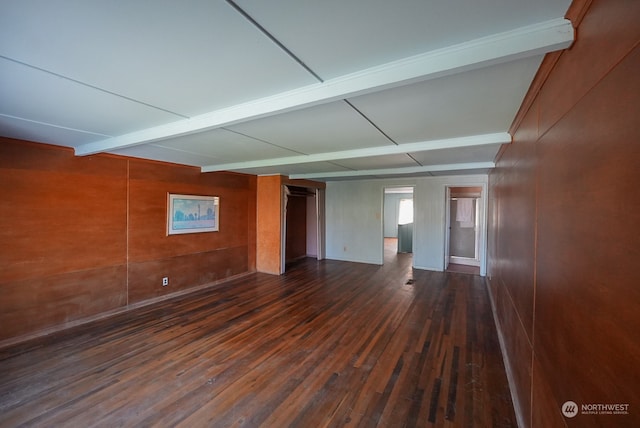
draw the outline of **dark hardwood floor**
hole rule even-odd
[[[516,427],[516,423],[483,278],[471,275],[411,270],[411,254],[387,254],[384,266],[306,259],[294,264],[283,277],[257,274],[32,341],[0,350],[0,427],[34,426],[69,427],[112,426],[173,426],[196,427],[258,426],[285,427],[359,426]]]

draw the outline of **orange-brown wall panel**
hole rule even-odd
[[[0,188],[0,215],[6,225],[0,229],[0,259],[2,263],[0,274],[0,283],[57,274],[64,272],[124,264],[126,260],[126,160],[76,158],[71,151],[43,145],[23,143],[15,140],[3,139],[0,143],[0,170],[2,181]]]
[[[255,200],[255,177],[228,173],[202,173],[196,168],[177,165],[130,160],[129,208],[129,282],[130,304],[142,301],[218,280],[250,270],[248,265],[249,215],[248,209],[252,207],[251,200]],[[220,197],[219,232],[167,235],[167,199],[169,193],[193,195],[216,196]],[[169,277],[168,287],[161,287],[162,277]],[[237,257],[226,257],[230,253]],[[223,265],[219,265],[218,261],[224,261]]]
[[[198,168],[106,155],[76,157],[70,149],[2,138],[0,142],[0,216],[12,226],[0,228],[0,343],[14,342],[35,335],[57,330],[120,310],[126,310],[128,305],[186,290],[254,270],[256,177],[241,174],[225,173],[201,174]],[[168,192],[220,196],[220,232],[166,236],[167,196]],[[164,275],[170,278],[169,287],[161,287]]]
[[[594,0],[584,16],[575,45],[561,54],[542,86],[535,101],[517,127],[513,142],[503,151],[495,169],[490,175],[490,294],[494,300],[497,323],[505,342],[507,365],[514,374],[512,389],[520,406],[516,409],[528,426],[640,426],[640,373],[637,369],[640,350],[637,334],[640,329],[640,272],[634,267],[640,257],[640,248],[636,226],[640,221],[640,197],[636,188],[640,179],[640,129],[637,125],[640,85],[638,74],[640,67],[640,2]],[[580,404],[599,403],[628,403],[629,415],[579,415],[568,420],[559,410],[568,399]],[[522,337],[514,326],[519,321],[525,323],[534,360],[523,358],[516,349],[524,349]],[[517,373],[533,373],[528,381]],[[531,316],[532,328],[526,326]]]
[[[22,280],[4,282],[0,283],[0,291],[2,295],[0,302],[0,342],[29,335],[39,331],[47,331],[71,325],[75,322],[123,307],[127,301],[126,284],[126,264],[118,265],[50,275]]]
[[[260,176],[257,181],[257,231],[256,266],[258,271],[267,273],[276,274],[280,274],[281,254],[281,222],[282,176]]]
[[[539,352],[540,365],[557,381],[553,388],[558,401],[571,396],[573,401],[594,402],[610,397],[626,402],[634,400],[640,405],[640,394],[636,387],[640,382],[640,372],[636,369],[640,351],[640,344],[637,339],[640,328],[640,315],[637,310],[640,304],[640,272],[633,266],[640,257],[639,239],[634,226],[640,223],[640,201],[636,187],[640,180],[640,130],[637,126],[637,103],[640,99],[640,48],[636,48],[576,104],[574,108],[539,141],[540,177],[539,226],[537,276],[537,306],[555,310],[536,310],[536,345],[548,352]]]
[[[535,257],[536,183],[535,140],[528,139],[533,133],[523,133],[522,139],[517,132],[514,142],[505,156],[515,158],[504,167],[504,176],[501,182],[501,201],[503,212],[499,226],[501,233],[506,236],[517,236],[517,239],[502,239],[501,244],[502,251],[509,256],[502,265],[502,279],[519,315],[520,321],[525,329],[529,341],[533,340],[533,320]],[[526,118],[522,123],[536,125]]]
[[[256,256],[257,234],[257,178],[253,176],[249,183],[248,190],[250,195],[254,195],[254,197],[247,197],[247,224],[246,226],[247,232],[248,259],[247,262],[249,271],[256,271]]]
[[[129,197],[130,202],[129,217],[129,260],[134,261],[142,261],[210,250],[214,248],[246,245],[248,237],[247,224],[249,220],[248,208],[250,199],[255,199],[255,193],[251,190],[250,181],[255,177],[224,173],[212,173],[202,174],[195,168],[169,164],[150,164],[155,168],[151,169],[149,163],[141,161],[131,161]],[[176,235],[167,236],[167,203],[168,193],[214,196],[220,196],[219,232]],[[168,181],[169,177],[175,177],[174,181]]]
[[[126,303],[126,160],[92,157],[78,158],[68,149],[7,139],[0,139],[0,217],[4,222],[0,235],[0,341],[72,323],[116,308]]]
[[[179,291],[183,291],[198,285],[202,285],[222,280],[248,271],[248,261],[247,246],[241,247],[225,248],[209,251],[141,262],[130,262],[129,267],[129,303],[138,303],[145,300],[162,296]],[[163,277],[169,277],[169,284],[166,288],[161,286]]]
[[[636,0],[594,0],[577,30],[577,41],[568,52],[562,55],[556,65],[556,69],[562,69],[562,73],[552,73],[544,84],[544,92],[540,94],[540,101],[544,106],[540,113],[540,132],[544,133],[557,121],[604,76],[635,46],[640,38],[640,26],[637,21],[640,14],[640,3]]]
[[[515,404],[522,419],[527,423],[531,416],[531,405],[529,395],[531,389],[532,375],[531,371],[532,363],[532,346],[526,331],[523,326],[513,301],[503,282],[495,278],[492,282],[495,288],[494,301],[496,312],[496,317],[499,321],[499,326],[505,342],[504,350],[507,370],[511,379],[512,392],[517,401]]]

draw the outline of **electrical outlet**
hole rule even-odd
[[[168,286],[169,280],[169,278],[167,277],[163,277],[162,280],[162,285],[164,286]]]

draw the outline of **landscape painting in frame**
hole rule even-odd
[[[168,194],[168,235],[207,232],[214,232],[219,230],[219,197],[213,196],[181,195],[182,194]]]

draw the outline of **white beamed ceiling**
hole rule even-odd
[[[0,136],[71,147],[80,157],[104,152],[202,167],[203,172],[229,170],[253,174],[278,174],[322,180],[487,173],[501,145],[509,142],[508,130],[545,53],[569,47],[573,39],[571,24],[563,18],[571,0],[474,0],[374,2],[367,0],[302,2],[295,0],[275,0],[270,2],[209,0],[138,2],[27,1],[11,0],[0,2]]]

